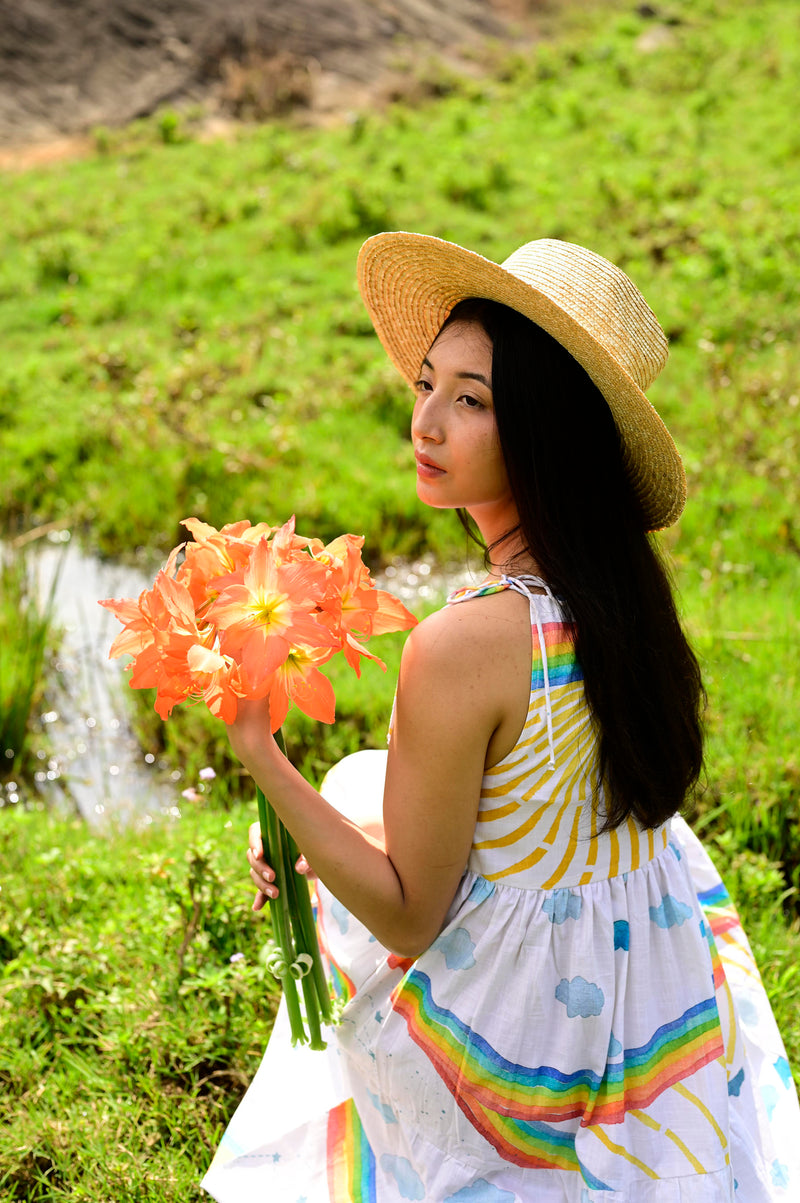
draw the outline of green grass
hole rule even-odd
[[[202,1197],[196,1186],[231,1111],[252,1076],[265,1045],[276,1002],[275,984],[258,958],[270,925],[252,919],[243,851],[250,814],[185,809],[182,821],[109,837],[87,832],[85,825],[9,808],[0,812],[0,846],[4,868],[0,936],[0,1194],[6,1200],[168,1201]]]
[[[653,25],[618,3],[596,5],[554,42],[497,57],[494,73],[481,79],[428,70],[438,99],[367,113],[332,130],[269,124],[214,143],[163,135],[159,119],[98,139],[96,155],[4,179],[4,220],[0,238],[0,508],[6,528],[61,520],[102,553],[131,555],[138,546],[165,551],[180,539],[179,520],[192,513],[217,525],[238,517],[277,522],[296,512],[300,529],[326,537],[351,529],[367,536],[366,559],[374,566],[423,552],[444,561],[463,558],[463,538],[451,516],[424,510],[414,496],[407,396],[370,330],[354,282],[355,257],[362,238],[382,228],[414,229],[453,239],[499,260],[530,237],[556,236],[584,243],[627,268],[671,337],[671,360],[650,393],[685,455],[690,499],[681,522],[664,535],[686,621],[702,659],[709,696],[707,773],[695,816],[740,905],[796,1071],[800,1064],[798,890],[800,883],[800,765],[796,739],[800,662],[800,454],[800,134],[794,117],[800,61],[800,13],[794,3],[674,0],[669,44],[645,54],[638,41]],[[171,890],[188,889],[184,850],[211,838],[218,859],[211,874],[218,899],[240,896],[242,829],[230,845],[242,782],[220,780],[216,807],[163,832],[106,840],[44,818],[0,811],[9,867],[2,894],[7,968],[0,1001],[21,1049],[1,1038],[9,1122],[0,1164],[18,1198],[97,1198],[108,1188],[74,1157],[82,1144],[109,1167],[113,1198],[169,1198],[188,1193],[201,1148],[211,1149],[268,1023],[247,992],[262,988],[225,962],[228,946],[191,941],[182,978],[176,965],[186,920]],[[295,716],[288,732],[291,752],[313,781],[336,756],[382,739],[401,640],[388,639],[386,678],[369,664],[361,681],[337,676],[338,723],[330,729]],[[207,762],[226,775],[231,767],[219,728],[193,710],[148,734],[192,775]],[[222,974],[190,1016],[186,981]],[[244,901],[225,910],[232,937],[245,939]],[[203,1080],[202,1056],[238,1078]],[[47,840],[64,851],[31,872],[29,857],[47,857]],[[71,1011],[45,1002],[81,987]],[[173,860],[166,878],[152,874],[147,857]],[[69,900],[91,865],[95,876],[74,905]],[[111,976],[90,963],[107,944]],[[24,1194],[39,1172],[52,1194]],[[139,1119],[143,1136],[127,1124],[125,1105]]]
[[[386,227],[421,229],[466,243],[500,259],[528,237],[551,235],[585,242],[628,267],[672,334],[673,363],[652,394],[687,452],[694,502],[681,529],[683,544],[710,551],[727,507],[758,504],[756,534],[765,554],[779,549],[796,508],[795,438],[787,422],[778,440],[765,417],[790,416],[797,362],[798,284],[792,253],[798,238],[798,136],[791,121],[799,52],[795,6],[774,4],[676,4],[675,45],[647,55],[635,48],[648,23],[629,14],[607,16],[591,32],[511,58],[495,80],[463,80],[450,95],[418,109],[394,108],[324,132],[269,124],[228,142],[163,144],[155,122],[149,143],[141,133],[115,152],[6,179],[0,274],[0,408],[5,434],[0,502],[6,513],[83,524],[92,543],[111,553],[174,543],[180,517],[196,512],[217,524],[239,514],[283,518],[290,509],[323,534],[338,533],[343,521],[364,532],[376,556],[453,549],[452,527],[420,507],[410,486],[406,396],[370,330],[353,281],[356,250],[364,237]]]
[[[268,920],[252,918],[243,850],[255,806],[227,811],[185,805],[181,821],[160,821],[143,830],[98,835],[78,823],[16,808],[0,809],[0,854],[4,866],[0,942],[0,1197],[30,1203],[68,1199],[79,1203],[163,1203],[204,1198],[197,1186],[225,1125],[258,1064],[274,1013],[275,989],[259,958],[269,934]],[[774,922],[783,884],[779,869],[762,856],[730,849],[723,838],[712,848],[735,894],[794,1066],[800,1065],[800,1035],[795,1021],[800,1000],[800,938]]]

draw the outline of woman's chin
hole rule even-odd
[[[438,498],[434,489],[432,489],[429,483],[418,478],[416,484],[416,491],[418,499],[424,504],[433,507],[438,507],[442,506],[442,501]]]

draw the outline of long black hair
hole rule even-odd
[[[647,534],[641,508],[626,471],[618,432],[609,407],[588,374],[552,336],[518,312],[496,302],[474,299],[459,302],[446,321],[478,321],[493,343],[492,387],[499,440],[519,517],[518,535],[574,625],[577,658],[583,673],[587,701],[599,731],[599,768],[606,792],[604,830],[616,827],[631,815],[644,827],[655,827],[679,810],[700,776],[703,758],[702,715],[705,699],[699,665],[681,627],[668,575],[652,536]]]

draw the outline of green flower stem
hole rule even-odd
[[[265,846],[269,848],[273,857],[273,866],[279,896],[271,902],[270,908],[276,945],[285,963],[287,971],[280,976],[289,1017],[293,1044],[307,1042],[295,980],[287,970],[296,958],[291,932],[291,918],[285,884],[282,879],[284,859],[282,853],[281,825],[273,809],[267,802],[262,791],[257,790],[262,837],[266,834]]]
[[[317,996],[321,1020],[330,1024],[333,1020],[329,985],[322,962],[307,882],[302,887],[297,889],[297,903],[295,911],[299,924],[298,943],[302,943],[302,950],[312,956],[312,967],[311,971]],[[291,834],[287,832],[291,860],[294,865],[299,855],[299,851]]]
[[[275,941],[287,971],[280,975],[289,1014],[293,1044],[310,1040],[312,1049],[322,1049],[326,1047],[321,1034],[321,1021],[332,1023],[332,1011],[329,987],[320,955],[308,886],[305,881],[301,884],[297,881],[295,867],[299,852],[291,835],[280,821],[261,790],[257,789],[258,812],[265,858],[274,870],[278,897],[270,903]],[[310,970],[300,978],[309,1033],[307,1038],[300,1009],[296,979],[289,970],[304,953],[311,959]],[[286,756],[285,744],[280,729],[275,737],[282,752]]]
[[[327,1043],[322,1037],[321,1029],[319,1000],[314,982],[310,973],[301,978],[301,983],[305,1004],[307,1021],[309,1032],[309,1043],[312,1050],[322,1051],[327,1048]]]
[[[313,951],[308,945],[301,918],[301,900],[304,896],[308,906],[308,891],[305,883],[298,882],[294,867],[297,857],[292,855],[292,841],[288,832],[284,830],[283,854],[284,858],[284,877],[288,898],[288,904],[292,915],[297,955],[305,953],[313,958]],[[300,979],[305,1003],[306,1019],[312,1049],[321,1050],[326,1047],[321,1035],[320,1023],[321,1001],[317,994],[316,984],[310,971]]]
[[[267,810],[268,804],[265,796],[260,787],[256,787],[256,792],[260,831],[262,841],[263,859],[268,863],[272,865],[274,862],[274,856],[269,845],[268,836],[268,817]]]
[[[295,917],[295,932],[298,939],[298,950],[306,953],[312,957],[312,972],[320,1016],[323,1022],[329,1023],[333,1021],[329,983],[322,962],[308,887],[306,882],[302,889],[294,889],[295,900],[292,913]],[[285,831],[290,854],[291,870],[290,879],[294,887],[296,883],[294,868],[300,853],[291,833]],[[278,729],[275,736],[276,741],[283,754],[287,755],[282,729]]]

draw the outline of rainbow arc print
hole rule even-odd
[[[368,1142],[354,1102],[351,1098],[331,1110],[328,1117],[327,1140],[327,1163],[328,1187],[331,1203],[376,1203],[376,1164],[374,1155]]]
[[[721,1056],[724,1050],[716,1001],[714,996],[688,1009],[683,1015],[659,1027],[643,1046],[624,1050],[621,1061],[608,1064],[602,1077],[589,1069],[564,1072],[553,1066],[528,1067],[508,1061],[457,1016],[434,1002],[429,976],[418,970],[410,971],[393,995],[393,1009],[405,1019],[411,1039],[421,1048],[467,1118],[504,1159],[521,1166],[584,1171],[577,1159],[572,1131],[551,1125],[579,1119],[581,1126],[621,1124],[627,1112],[646,1108],[665,1090]]]

